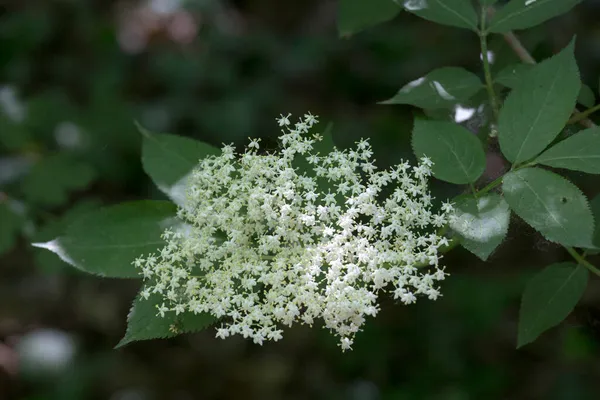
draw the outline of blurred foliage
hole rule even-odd
[[[508,240],[485,265],[470,253],[459,249],[446,257],[449,272],[441,300],[404,307],[389,302],[357,338],[353,352],[342,354],[326,332],[301,327],[286,331],[284,341],[259,347],[235,338],[218,341],[211,330],[166,341],[153,341],[111,350],[124,333],[126,315],[137,288],[135,282],[95,280],[66,267],[56,255],[30,247],[30,243],[51,241],[88,210],[130,199],[163,198],[143,173],[140,158],[142,140],[134,120],[152,130],[175,133],[218,145],[224,142],[244,143],[249,135],[272,141],[278,133],[273,120],[281,113],[310,111],[335,124],[334,141],[343,148],[361,137],[371,137],[378,163],[385,166],[410,157],[409,135],[415,110],[409,106],[375,104],[393,96],[403,85],[440,67],[461,66],[481,76],[476,38],[467,31],[433,24],[405,12],[388,22],[345,39],[337,36],[335,1],[212,0],[162,1],[7,0],[0,2],[0,399],[40,400],[133,399],[440,399],[597,399],[600,365],[600,299],[597,282],[591,282],[581,307],[569,321],[518,352],[514,348],[519,297],[528,278],[542,266],[565,259],[561,248],[547,243],[518,220],[511,221]],[[573,34],[579,35],[576,53],[584,81],[597,96],[600,59],[600,1],[587,0],[570,13],[519,35],[536,57],[545,57],[563,47]],[[491,42],[495,73],[519,61],[499,35]],[[591,193],[599,190],[583,174],[574,173],[569,177]],[[502,168],[490,154],[485,178],[492,180]],[[438,198],[452,197],[452,188],[441,183],[435,189]],[[484,137],[476,117],[463,124]],[[455,118],[448,110],[440,110],[439,119]],[[53,328],[52,335],[33,335]]]

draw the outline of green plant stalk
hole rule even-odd
[[[586,119],[587,117],[595,112],[600,110],[600,104],[598,104],[593,107],[586,110],[582,112],[574,114],[568,121],[567,123],[570,124],[574,124]]]
[[[486,7],[481,7],[481,29],[479,33],[480,40],[481,54],[487,91],[494,115],[494,118],[497,122],[499,114],[499,107],[493,84],[490,65],[488,58],[487,33],[485,24],[486,24],[487,11]]]
[[[591,272],[600,277],[600,270],[588,261],[574,249],[572,247],[564,246],[567,251],[578,263],[579,264],[584,266]]]

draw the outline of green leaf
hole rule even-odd
[[[432,170],[434,176],[441,180],[457,184],[463,184],[475,182],[485,170],[485,155],[481,143],[476,136],[461,126],[451,122],[416,120],[413,130],[412,143],[414,152],[417,158],[428,156],[434,163]]]
[[[34,246],[52,251],[64,261],[81,270],[89,273],[107,277],[122,278],[138,278],[140,272],[131,264],[137,257],[154,252],[164,244],[161,235],[165,229],[175,223],[176,205],[166,201],[136,201],[99,209],[86,215],[68,227],[64,235],[45,243],[35,243]]]
[[[600,128],[594,127],[579,132],[558,143],[540,155],[535,162],[557,168],[562,168],[594,174],[600,174]]]
[[[89,185],[95,177],[95,172],[89,164],[74,160],[63,154],[56,154],[40,160],[23,180],[21,189],[25,198],[28,202],[36,205],[53,207],[62,205],[68,201],[68,196],[70,192],[83,189]]]
[[[23,223],[23,219],[11,206],[8,200],[4,200],[0,199],[0,256],[10,250],[16,242],[16,239]]]
[[[392,0],[338,0],[338,7],[337,22],[339,35],[343,37],[352,35],[364,29],[392,19],[403,9]]]
[[[498,130],[501,150],[508,160],[514,163],[519,163],[534,157],[546,148],[564,127],[573,111],[580,88],[579,72],[573,54],[574,42],[570,43],[563,51],[535,66],[524,76],[520,85],[509,94],[500,113]]]
[[[218,155],[222,152],[217,148],[202,142],[192,139],[175,135],[155,133],[149,131],[138,125],[138,128],[143,135],[142,162],[144,170],[151,178],[158,188],[166,194],[176,203],[182,205],[185,198],[185,190],[187,177],[198,164],[200,159],[213,155]]]
[[[50,241],[59,236],[63,235],[68,227],[87,214],[101,207],[101,201],[86,199],[71,206],[60,216],[49,221],[40,227],[32,238],[33,242],[45,242]],[[65,271],[66,269],[71,270],[56,254],[43,249],[35,248],[33,253],[36,264],[42,272],[53,273]]]
[[[511,172],[504,176],[502,186],[505,198],[513,211],[550,241],[559,243],[566,246],[585,247],[592,247],[592,236],[594,229],[594,221],[587,199],[576,186],[566,179],[552,172],[536,168],[526,168]]]
[[[488,31],[495,33],[504,33],[513,30],[525,29],[539,24],[567,12],[582,0],[513,0],[497,11],[490,22]]]
[[[510,213],[509,207],[503,197],[495,193],[491,193],[476,199],[471,197],[458,199],[455,204],[455,211],[456,219],[450,223],[450,228],[459,235],[462,246],[484,261],[488,259],[489,255],[501,244],[507,233],[509,225]]]
[[[458,102],[462,102],[469,99],[483,87],[480,79],[472,73],[464,69],[456,67],[444,67],[433,71],[425,76],[415,80],[402,87],[396,95],[390,99],[382,102],[379,104],[407,104],[426,109],[432,109],[449,107],[453,106]]]
[[[497,0],[479,0],[480,5],[489,6],[493,5],[499,1]]]
[[[495,77],[495,82],[503,85],[511,89],[517,88],[523,80],[525,75],[535,66],[532,64],[527,64],[520,63],[509,65],[501,70]]]
[[[403,3],[405,10],[418,16],[425,19],[442,24],[469,29],[474,31],[478,31],[478,20],[477,15],[470,0],[404,0]]]
[[[600,248],[600,195],[598,195],[590,202],[590,206],[593,214],[594,221],[596,221],[594,234],[593,237],[593,244],[595,248]],[[588,248],[587,252],[591,254],[598,254],[600,251],[595,249],[590,251]]]
[[[132,342],[144,340],[167,338],[174,337],[181,334],[199,331],[214,323],[217,320],[209,314],[205,313],[196,314],[189,312],[182,313],[177,316],[174,312],[167,312],[164,317],[157,316],[157,307],[163,303],[163,298],[158,294],[152,294],[148,299],[144,299],[138,294],[133,304],[128,316],[127,329],[125,335],[117,345],[116,348],[124,346]]]
[[[586,107],[590,108],[594,106],[596,101],[594,92],[593,91],[590,87],[584,84],[582,84],[581,89],[578,96],[577,102],[581,104]]]
[[[528,283],[523,294],[519,316],[517,349],[534,341],[539,335],[563,321],[572,311],[582,296],[586,288],[588,280],[588,270],[583,266],[572,263],[560,263],[550,265],[532,278]]]

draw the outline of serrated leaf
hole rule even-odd
[[[573,54],[574,42],[570,43],[563,51],[535,66],[525,74],[521,84],[510,92],[500,112],[498,129],[500,146],[503,154],[513,163],[519,163],[534,157],[546,148],[564,127],[573,111],[580,88],[579,72]]]
[[[483,87],[480,79],[474,74],[462,68],[454,67],[444,67],[433,71],[426,75],[409,83],[402,87],[396,95],[390,99],[382,102],[379,104],[407,104],[426,109],[444,108],[453,106],[457,103],[466,101],[476,93]]]
[[[198,164],[200,159],[213,155],[217,155],[221,153],[219,149],[205,143],[185,137],[175,135],[156,133],[151,132],[138,125],[138,129],[143,134],[142,163],[144,170],[160,190],[166,194],[178,205],[182,205],[185,199],[185,190],[187,177]]]
[[[594,174],[600,174],[600,128],[594,127],[579,132],[558,143],[540,155],[535,162],[557,168],[561,168],[579,171]]]
[[[127,328],[125,335],[117,345],[116,348],[124,346],[132,342],[145,340],[170,338],[181,334],[199,331],[209,326],[217,320],[214,317],[206,313],[195,314],[190,312],[185,312],[177,315],[173,312],[168,312],[162,317],[158,316],[157,306],[161,305],[164,299],[158,294],[152,294],[148,299],[144,299],[138,294],[128,315]]]
[[[590,203],[590,207],[594,218],[595,224],[595,228],[593,238],[593,244],[595,248],[600,248],[600,195],[597,195]],[[600,251],[595,249],[591,250],[588,249],[587,252],[591,254],[598,254]]]
[[[515,64],[509,65],[501,70],[495,77],[495,82],[503,85],[511,89],[513,89],[519,85],[522,80],[523,82],[524,76],[535,66],[532,64],[527,64],[519,63]],[[595,96],[592,90],[589,86],[582,84],[577,98],[577,102],[587,107],[592,107],[595,103]]]
[[[425,19],[442,24],[457,27],[469,29],[474,31],[478,31],[478,18],[474,8],[469,0],[401,0],[405,10],[418,16]]]
[[[536,168],[527,168],[511,172],[504,176],[502,187],[505,198],[511,208],[516,214],[550,241],[559,243],[566,246],[585,247],[592,247],[592,237],[594,229],[594,221],[587,199],[576,186],[566,179],[552,172]]]
[[[510,213],[509,207],[503,197],[494,193],[490,193],[476,199],[471,197],[458,199],[455,204],[455,212],[456,218],[450,224],[450,228],[459,235],[461,245],[481,259],[486,261],[491,253],[501,244],[507,233],[509,225]]]
[[[594,106],[596,101],[594,92],[593,91],[590,87],[584,84],[582,84],[578,97],[577,102],[581,104],[586,107],[590,108]]]
[[[0,199],[0,256],[1,256],[12,248],[15,243],[20,229],[23,223],[23,218],[15,212],[15,211],[10,205],[8,201]]]
[[[481,175],[485,169],[485,155],[481,143],[476,136],[461,126],[450,122],[415,120],[412,139],[413,150],[417,158],[428,156],[434,163],[432,170],[434,176],[441,180],[457,184],[463,184],[475,182]]]
[[[544,22],[554,17],[558,16],[567,12],[582,0],[511,0],[508,4],[498,10],[492,18],[488,28],[488,32],[499,33],[505,33],[509,31],[529,28]]]
[[[164,230],[175,223],[176,207],[173,203],[165,201],[136,201],[99,209],[88,214],[78,220],[67,228],[64,235],[45,243],[36,243],[34,246],[52,251],[64,261],[81,270],[93,274],[107,277],[122,278],[139,278],[140,272],[131,264],[137,257],[151,253],[157,250],[165,242],[160,238]]]
[[[548,266],[529,281],[522,296],[519,318],[517,348],[521,347],[534,341],[539,335],[563,321],[572,311],[585,291],[588,280],[588,270],[583,266],[572,263],[560,263]]]
[[[392,19],[403,9],[392,0],[339,0],[338,4],[337,23],[339,35],[342,37],[352,35],[364,29]]]
[[[36,205],[53,207],[62,205],[68,201],[68,195],[73,191],[83,189],[89,185],[95,177],[95,171],[89,164],[75,160],[63,154],[55,154],[41,160],[33,166],[27,175],[23,180],[21,188],[24,196],[28,202]]]

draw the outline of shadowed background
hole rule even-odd
[[[378,165],[386,166],[411,157],[410,138],[413,118],[422,114],[414,107],[375,104],[392,96],[403,85],[441,66],[460,66],[481,75],[478,38],[469,31],[437,25],[404,12],[389,22],[348,38],[337,37],[335,1],[288,0],[220,1],[0,0],[0,399],[55,400],[103,399],[118,400],[273,399],[596,399],[600,390],[600,285],[593,279],[580,306],[567,321],[524,348],[515,351],[519,297],[528,278],[546,264],[568,259],[562,248],[548,243],[519,220],[513,218],[508,238],[486,264],[459,248],[444,259],[451,275],[442,285],[443,297],[434,302],[424,299],[409,307],[383,299],[381,313],[357,336],[353,352],[341,353],[336,340],[320,327],[285,329],[283,341],[258,346],[239,338],[215,339],[213,329],[168,340],[137,343],[113,351],[125,329],[127,311],[140,283],[96,278],[81,274],[47,251],[34,248],[29,243],[48,241],[60,235],[64,227],[91,209],[127,200],[164,198],[141,169],[140,138],[134,120],[151,130],[188,136],[217,145],[234,142],[239,147],[255,136],[272,145],[279,132],[274,119],[280,114],[312,112],[334,123],[334,141],[343,148],[364,136],[372,141]],[[538,61],[556,52],[577,35],[576,54],[584,82],[598,95],[600,55],[600,1],[587,0],[566,15],[519,34]],[[493,71],[518,61],[501,37],[492,37]],[[484,180],[490,181],[502,172],[503,162],[493,145]],[[591,196],[599,191],[597,180],[573,172],[568,176]],[[436,181],[434,191],[441,198],[454,197],[456,189]],[[479,115],[462,122],[476,134],[484,135]],[[435,118],[456,118],[455,110],[442,110]]]

